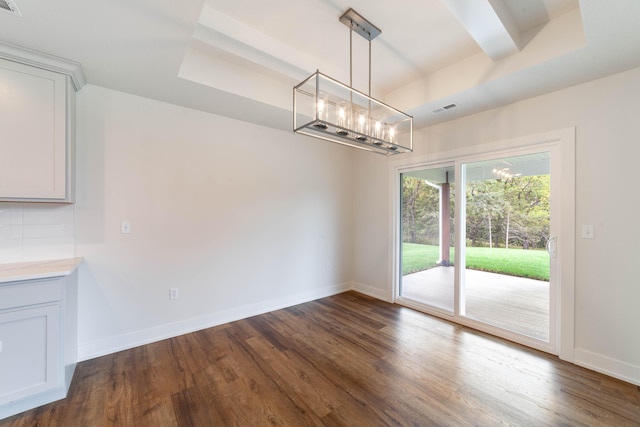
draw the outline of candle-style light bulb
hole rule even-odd
[[[336,133],[342,136],[346,136],[350,133],[346,130],[349,126],[348,121],[349,111],[349,107],[346,102],[342,102],[337,105],[337,124],[338,128],[336,131]]]
[[[361,135],[357,136],[356,140],[357,139],[361,141],[366,141],[367,139],[368,138],[364,135],[367,132],[366,119],[365,115],[362,112],[358,114],[358,123],[357,130]]]
[[[327,99],[325,95],[321,95],[317,97],[316,108],[316,119],[319,121],[314,126],[321,129],[327,129],[327,125],[323,122],[327,122],[328,104]]]

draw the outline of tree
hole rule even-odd
[[[550,206],[549,202],[550,190],[550,183],[549,174],[539,176],[515,177],[505,181],[504,185],[505,191],[505,197],[509,204],[508,217],[508,237],[510,241],[518,243],[525,249],[532,247],[544,248],[549,237],[549,219]]]
[[[423,184],[421,180],[411,177],[403,177],[402,182],[402,199],[403,241],[413,243],[417,243],[417,233],[418,229],[417,224],[417,218],[421,209],[417,205],[417,201],[420,195]]]
[[[507,179],[496,179],[473,181],[467,183],[466,232],[472,246],[486,245],[493,247],[498,245],[502,236],[504,236],[504,246],[508,248],[511,243],[520,245],[525,249],[532,247],[545,247],[549,234],[549,200],[550,188],[548,175],[541,176],[514,177]]]
[[[421,179],[407,176],[403,176],[402,183],[402,226],[403,242],[427,244],[438,244],[440,220],[439,219],[440,211],[439,192],[437,188],[427,184]]]
[[[466,212],[467,234],[467,238],[472,241],[472,246],[476,246],[480,242],[488,242],[489,246],[493,248],[494,238],[494,227],[498,227],[502,218],[502,214],[505,208],[505,202],[502,188],[498,181],[494,180],[486,180],[482,181],[472,181],[467,184],[467,207]]]
[[[514,177],[507,179],[495,179],[468,181],[466,188],[466,234],[472,246],[488,245],[489,247],[518,245],[525,249],[534,248],[544,248],[549,238],[549,210],[550,182],[549,175]],[[438,189],[418,178],[403,176],[402,187],[402,210],[403,242],[438,245],[440,205]],[[455,211],[451,205],[451,216]],[[455,191],[452,184],[451,195]],[[448,203],[454,203],[452,198]]]

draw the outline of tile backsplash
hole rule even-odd
[[[0,263],[8,263],[69,258],[73,258],[75,254],[74,227],[75,221],[75,204],[28,203],[0,202]]]

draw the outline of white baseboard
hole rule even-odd
[[[79,362],[173,337],[246,318],[341,293],[353,289],[351,282],[335,285],[261,302],[237,307],[210,314],[173,323],[161,325],[156,327],[85,343],[80,343],[78,347],[78,354]]]
[[[574,363],[578,365],[604,374],[624,381],[635,385],[640,386],[640,366],[635,365],[612,358],[582,349],[576,348],[574,354],[575,354]]]
[[[372,297],[380,300],[392,303],[393,301],[390,290],[382,290],[357,282],[352,282],[352,287],[351,289],[358,292]]]

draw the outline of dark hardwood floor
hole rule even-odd
[[[640,426],[640,392],[637,387],[561,361],[553,357],[410,310],[351,292],[342,294],[80,363],[67,399],[0,421],[0,426],[262,426],[352,425],[485,426],[513,425],[520,426]]]

